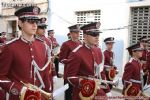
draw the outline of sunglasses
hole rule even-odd
[[[95,37],[99,36],[99,33],[93,32],[86,35],[88,35],[93,36],[91,37]]]
[[[149,41],[144,40],[140,41],[143,43],[147,43]]]
[[[42,29],[46,29],[46,26],[38,26],[38,28]]]
[[[27,19],[26,21],[31,24],[35,24],[34,23],[38,24],[38,20],[31,19]]]

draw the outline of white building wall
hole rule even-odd
[[[150,4],[150,0],[146,0],[139,2],[128,3],[127,0],[49,0],[51,3],[51,19],[49,23],[50,23],[51,27],[49,25],[48,29],[54,29],[56,37],[61,45],[66,39],[67,41],[67,33],[69,32],[67,27],[72,26],[70,25],[76,24],[76,20],[75,11],[94,10],[100,9],[101,11],[101,28],[100,28],[103,32],[100,36],[100,46],[101,44],[103,51],[105,48],[103,43],[103,39],[107,37],[111,36],[115,37],[115,41],[116,41],[114,50],[116,54],[116,60],[115,62],[118,66],[120,71],[121,71],[120,75],[122,75],[123,68],[129,57],[126,49],[128,47],[129,43],[129,31],[131,31],[126,28],[127,29],[115,30],[107,31],[103,31],[103,29],[107,29],[116,28],[122,27],[127,25],[130,24],[130,7],[139,6],[149,6]],[[7,28],[9,28],[7,25],[7,20],[10,20],[11,18],[10,16],[9,19],[1,18],[0,19],[0,25],[1,31],[7,31]],[[32,0],[38,2],[44,1],[42,2],[48,2],[45,0]],[[12,17],[12,19],[17,19],[13,17]],[[0,10],[0,15],[1,13],[1,8]]]
[[[50,0],[51,2],[52,13],[53,13],[51,18],[51,27],[55,30],[56,36],[57,37],[59,42],[61,43],[67,39],[67,35],[68,31],[67,27],[71,25],[72,24],[76,24],[76,20],[75,11],[94,10],[100,9],[101,11],[101,30],[105,29],[118,28],[129,25],[130,23],[130,7],[135,6],[141,6],[148,5],[150,4],[150,0],[146,0],[139,2],[134,2],[130,3],[126,1],[128,0]],[[114,46],[114,50],[116,54],[116,59],[115,63],[118,65],[120,72],[119,76],[120,75],[121,76],[124,69],[124,66],[128,60],[129,57],[126,49],[129,45],[129,29],[127,28],[125,29],[118,30],[104,31],[100,36],[100,43],[102,47],[103,51],[105,48],[103,43],[103,39],[107,37],[111,36],[115,37],[116,42]]]

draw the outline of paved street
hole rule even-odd
[[[55,89],[57,89],[63,86],[63,79],[61,78],[60,77],[54,85]],[[120,89],[114,89],[112,91],[112,96],[121,96],[121,92]],[[64,94],[61,95],[56,98],[56,100],[64,100]],[[63,74],[63,66],[64,65],[60,64],[60,72],[58,72]],[[113,100],[118,100],[116,99],[110,99]],[[121,83],[119,87],[120,88],[121,87]]]

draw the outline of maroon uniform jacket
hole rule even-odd
[[[50,66],[51,66],[50,80],[52,85],[52,91],[54,87],[53,84],[53,77],[56,76],[56,72],[54,67],[55,67],[53,63],[51,62]],[[45,40],[45,42],[48,46],[51,50],[52,49],[52,45],[51,41],[47,38],[46,39],[45,35],[37,35],[36,37],[43,40],[44,42]],[[51,55],[52,55],[52,54],[51,53]]]
[[[81,42],[79,41],[75,42],[77,41],[67,40],[69,41],[64,42],[61,47],[59,57],[59,61],[64,64],[65,64],[64,69],[64,79],[66,79],[66,63],[69,55],[77,46],[81,45]]]
[[[142,62],[142,67],[144,72],[148,71],[147,70],[147,66],[148,67],[146,64],[147,59],[148,57],[147,58],[148,54],[148,50],[146,49],[144,49],[142,56],[140,59]]]
[[[146,63],[147,67],[149,74],[148,73],[149,76],[148,77],[147,84],[150,84],[150,52],[148,52],[147,59],[147,65]]]
[[[105,50],[104,52],[105,62],[104,60],[104,65],[113,66],[113,59],[114,59],[113,55],[114,55],[112,51]]]
[[[53,49],[58,46],[59,46],[58,42],[57,42],[56,38],[52,37],[48,37],[52,43],[52,49]]]
[[[46,42],[46,43],[49,47],[51,49],[52,44],[50,40],[48,39],[50,38],[46,38],[45,35],[36,35],[37,38],[41,39]]]
[[[110,66],[112,66],[116,69],[114,70],[117,70],[117,68],[118,67],[114,66],[113,62],[114,63],[113,61],[114,57],[114,53],[111,51],[105,50],[104,53],[104,59],[105,57],[104,64],[104,69],[106,76],[107,80],[110,80],[108,74],[108,70],[106,70],[110,68]]]
[[[0,36],[0,43],[5,43],[6,42],[6,38],[1,38]]]
[[[144,49],[143,51],[142,58],[141,56],[140,60],[146,61],[147,59],[148,50]]]
[[[73,51],[69,56],[67,66],[67,78],[70,77],[76,77],[80,76],[89,77],[94,77],[95,75],[94,60],[97,64],[101,64],[102,62],[102,54],[100,49],[96,47],[91,48],[87,47],[84,43],[82,47],[80,47],[78,46],[77,48],[73,50]],[[73,86],[72,100],[80,100],[79,94],[80,90],[80,86],[79,79],[70,79],[71,82],[74,87]],[[106,95],[105,92],[101,89],[99,89],[97,93],[97,96],[104,96]]]
[[[139,61],[133,58],[131,58],[129,62],[125,65],[125,67],[122,79],[124,87],[123,90],[123,95],[126,88],[127,89],[126,85],[128,82],[132,82],[132,84],[137,88],[135,89],[141,90],[141,82],[140,84],[141,80],[141,76],[140,72],[141,68],[141,65]],[[137,81],[139,82],[134,82]],[[133,91],[135,90],[130,90]]]
[[[6,42],[6,38],[0,37],[0,53],[1,53],[3,49]]]
[[[0,55],[4,47],[4,43],[6,42],[6,38],[1,38],[0,36]],[[1,100],[5,100],[5,92],[4,91],[0,89],[0,94]]]
[[[33,72],[34,74],[33,68],[34,68],[31,63],[32,60],[34,60],[40,68],[43,68],[48,59],[47,55],[47,51],[44,44],[45,43],[38,39],[36,39],[31,42],[29,42],[22,38],[19,38],[9,43],[4,47],[4,51],[2,53],[0,57],[0,79],[3,80],[9,80],[12,82],[6,83],[0,83],[0,87],[1,87],[8,92],[10,96],[9,99],[12,100],[19,100],[19,98],[20,92],[23,86],[20,81],[22,81],[25,83],[29,83],[39,86],[41,85],[39,80],[36,74],[36,80],[35,80]],[[48,92],[50,92],[50,89],[51,85],[49,80],[50,78],[49,74],[50,66],[48,66],[45,70],[41,71],[39,71],[40,74],[42,79],[43,79],[45,86],[44,90]]]

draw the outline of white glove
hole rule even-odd
[[[113,95],[111,94],[113,93],[109,92],[105,94],[108,96],[108,97]]]
[[[27,87],[23,86],[20,93],[20,100],[24,100],[25,92],[26,94]]]

